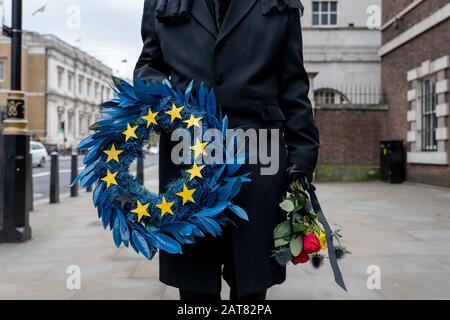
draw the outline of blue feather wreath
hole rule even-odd
[[[242,184],[250,181],[247,174],[236,175],[241,166],[235,154],[233,164],[205,164],[201,172],[203,179],[192,179],[185,170],[180,178],[170,183],[165,194],[154,194],[139,184],[138,180],[129,173],[129,167],[137,157],[145,156],[142,149],[149,141],[150,133],[170,133],[179,128],[187,128],[183,121],[174,121],[166,114],[174,105],[182,107],[181,115],[184,121],[191,115],[202,118],[202,133],[209,129],[219,129],[225,139],[228,126],[227,117],[217,113],[216,102],[214,92],[201,83],[196,97],[192,95],[193,81],[184,93],[166,80],[160,83],[135,81],[134,86],[121,79],[113,77],[115,98],[102,104],[101,119],[89,128],[95,132],[79,143],[78,149],[88,150],[84,160],[85,168],[71,185],[79,184],[83,188],[96,184],[93,194],[93,201],[104,228],[110,228],[116,246],[130,246],[137,252],[151,260],[159,249],[172,254],[182,254],[182,245],[195,243],[196,238],[211,235],[215,237],[220,236],[224,225],[231,221],[230,214],[245,220],[249,220],[245,210],[233,203],[233,199],[240,191]],[[194,201],[183,205],[181,198],[177,195],[186,185],[196,190],[192,196]],[[105,151],[113,146],[120,150],[119,161],[109,161]],[[156,206],[164,201],[171,202],[174,208],[171,214],[161,215],[162,210]],[[149,204],[146,209],[149,216],[140,217],[132,212],[138,204]],[[126,141],[123,131],[129,126],[137,127],[135,131],[136,138]],[[148,124],[144,118],[150,110],[157,114],[157,124],[152,124],[147,128]],[[103,179],[109,174],[114,174],[115,184],[108,185]]]

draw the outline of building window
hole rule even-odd
[[[332,89],[317,89],[319,90],[315,90],[314,95],[315,104],[318,105],[328,105],[345,104],[349,104],[348,98],[342,93],[336,90]]]
[[[448,150],[448,143],[450,139],[450,128],[447,120],[450,115],[449,100],[448,100],[450,89],[449,85],[450,55],[445,55],[437,59],[424,61],[415,68],[408,71],[406,76],[409,86],[406,97],[409,105],[409,109],[406,115],[409,128],[406,136],[409,146],[407,161],[408,163],[417,164],[442,165],[448,166],[450,163],[450,154]]]
[[[337,26],[337,1],[313,1],[312,4],[313,9],[312,12],[312,24],[315,26]]]
[[[69,112],[68,117],[68,125],[67,132],[70,134],[75,134],[75,118],[73,112]]]
[[[80,114],[78,119],[79,125],[79,133],[80,135],[84,135],[85,133],[85,127],[84,116]]]
[[[80,75],[78,78],[78,92],[79,94],[83,94],[84,78],[84,77]]]
[[[92,84],[92,80],[90,79],[88,79],[87,82],[87,96],[89,97],[91,96],[91,92],[92,88],[91,89]]]
[[[64,119],[64,113],[62,112],[58,112],[58,131],[61,133],[65,133],[66,125]],[[62,106],[57,108],[63,110]]]
[[[0,61],[0,82],[6,81],[5,80],[5,65],[4,61]]]
[[[422,151],[437,151],[438,147],[436,136],[437,121],[436,112],[437,97],[436,92],[436,82],[432,79],[428,79],[421,82],[421,95],[420,99],[421,109],[421,120],[422,126],[421,135],[422,147]]]
[[[99,97],[99,93],[100,95],[99,90],[99,84],[100,83],[96,82],[95,81],[94,88],[95,99],[98,99]]]
[[[68,89],[69,91],[73,91],[74,81],[74,73],[72,72],[68,72]]]
[[[64,77],[64,68],[60,67],[57,67],[57,77],[58,87],[61,88],[63,87]]]

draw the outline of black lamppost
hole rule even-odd
[[[0,150],[2,161],[2,180],[0,185],[3,201],[0,205],[0,242],[22,242],[31,239],[31,229],[29,225],[29,209],[28,192],[30,192],[29,185],[31,177],[29,170],[30,154],[29,150],[30,138],[27,128],[27,122],[25,118],[25,105],[24,94],[21,90],[21,71],[22,57],[21,53],[22,45],[22,0],[12,0],[12,25],[10,30],[11,40],[11,90],[8,94],[7,103],[7,117],[4,122],[3,137],[3,141]]]

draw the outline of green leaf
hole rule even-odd
[[[312,210],[311,209],[308,213],[308,215],[312,220],[316,220],[317,218],[317,217],[316,213]]]
[[[307,203],[308,202],[308,198],[303,195],[304,194],[295,193],[293,194],[297,204],[300,207],[304,207]]]
[[[289,213],[289,212],[293,212],[295,208],[294,204],[291,200],[287,199],[278,205],[282,208],[281,209]]]
[[[277,238],[279,239],[275,239],[275,246],[276,248],[281,247],[290,243],[290,241],[285,239],[286,238]]]
[[[290,250],[293,256],[296,257],[301,253],[303,246],[302,238],[301,236],[297,236],[299,237],[292,238],[290,242]]]
[[[274,239],[279,239],[288,237],[289,238],[291,234],[291,224],[289,220],[287,220],[277,225],[274,231]]]
[[[293,232],[296,233],[302,233],[307,230],[307,226],[305,224],[301,223],[293,223]]]

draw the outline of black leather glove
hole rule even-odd
[[[313,173],[300,166],[296,164],[292,164],[288,169],[288,173],[289,183],[290,186],[293,182],[298,181],[301,183],[303,188],[307,191],[310,189],[310,185],[313,179]]]

